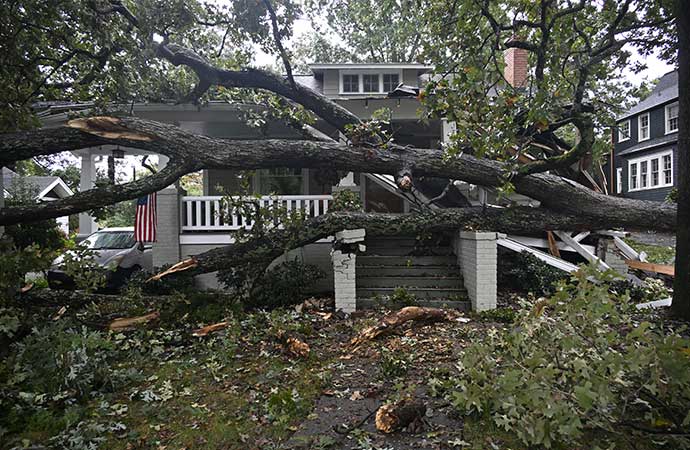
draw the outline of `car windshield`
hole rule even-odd
[[[135,244],[134,233],[133,231],[118,231],[116,232],[97,232],[88,237],[85,241],[86,246],[91,249],[123,249],[130,248]]]

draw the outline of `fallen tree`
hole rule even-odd
[[[0,165],[34,156],[107,144],[135,147],[168,156],[170,160],[165,168],[157,173],[129,183],[96,188],[59,200],[38,205],[9,207],[0,210],[0,225],[59,217],[89,210],[157,191],[171,184],[183,174],[203,169],[256,169],[276,167],[335,168],[341,170],[399,175],[404,172],[412,177],[428,176],[459,180],[483,186],[500,186],[510,179],[511,169],[507,164],[463,154],[453,158],[445,158],[441,150],[415,148],[390,144],[383,146],[354,146],[332,142],[272,139],[253,141],[238,141],[214,138],[187,132],[175,126],[131,117],[97,117],[71,121],[67,128],[9,133],[0,136]],[[613,226],[625,226],[642,229],[671,230],[675,222],[675,206],[663,203],[628,199],[600,194],[573,181],[554,175],[538,173],[512,178],[516,191],[541,202],[544,207],[565,213],[604,218]]]

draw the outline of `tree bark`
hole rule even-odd
[[[676,317],[690,321],[690,12],[686,3],[681,0],[677,0],[675,5],[676,9],[676,24],[678,32],[678,48],[679,124],[677,149],[678,169],[677,181],[678,201],[678,206],[676,237],[676,250],[674,288],[672,307],[672,314]]]
[[[59,128],[53,141],[45,130],[4,134],[0,139],[0,164],[28,157],[93,146],[95,142],[139,148],[168,156],[170,161],[164,170],[154,175],[121,185],[93,189],[68,198],[28,208],[19,207],[5,208],[0,212],[0,225],[53,218],[89,210],[156,191],[170,184],[183,174],[203,169],[255,169],[281,167],[293,167],[319,169],[325,168],[396,175],[403,171],[413,176],[430,176],[465,181],[476,185],[503,186],[510,169],[505,164],[464,154],[455,158],[444,158],[442,150],[414,148],[394,145],[367,147],[356,147],[338,143],[297,140],[278,140],[242,141],[219,139],[190,133],[171,125],[130,117],[117,118],[86,118],[70,122],[71,132]],[[609,227],[620,226],[635,229],[669,230],[675,227],[676,206],[657,202],[635,200],[603,195],[562,177],[548,174],[529,174],[512,180],[517,192],[539,201],[549,209],[608,221]]]
[[[624,224],[612,222],[605,214],[595,215],[580,214],[576,215],[563,214],[541,208],[520,207],[502,208],[471,207],[458,209],[446,209],[406,214],[394,214],[351,212],[333,212],[307,220],[295,229],[274,229],[262,236],[222,247],[218,247],[182,261],[151,279],[156,280],[175,273],[185,272],[187,276],[251,265],[258,271],[265,269],[272,261],[288,250],[301,247],[332,235],[344,229],[365,228],[368,235],[406,235],[424,233],[452,232],[459,229],[474,230],[487,230],[515,234],[529,234],[539,230],[566,230],[577,231],[603,229]]]
[[[451,320],[458,317],[458,312],[451,310],[447,310],[436,308],[412,306],[408,306],[385,316],[376,324],[363,330],[350,341],[350,345],[355,349],[365,343],[375,339],[380,336],[389,334],[399,327],[408,322],[413,321],[424,322],[428,323]]]

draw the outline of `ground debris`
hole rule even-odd
[[[418,432],[421,428],[421,422],[426,413],[426,406],[422,402],[412,399],[405,399],[397,402],[385,404],[378,409],[375,417],[376,429],[384,433],[390,433],[407,428],[411,431]]]
[[[207,335],[210,333],[226,328],[230,323],[226,321],[221,322],[210,325],[197,329],[192,332],[192,336],[198,337],[202,337]]]
[[[366,342],[390,333],[400,326],[410,321],[416,321],[429,323],[434,322],[454,320],[458,317],[459,312],[452,310],[447,310],[436,308],[409,306],[384,316],[378,323],[365,329],[351,340],[350,344],[353,348],[357,348]]]
[[[153,321],[159,319],[160,314],[157,310],[152,312],[141,316],[126,318],[119,318],[115,319],[109,324],[108,328],[112,331],[117,331],[127,329]]]

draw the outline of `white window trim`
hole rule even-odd
[[[398,81],[400,84],[403,80],[402,70],[388,69],[362,69],[358,70],[339,70],[339,95],[376,95],[387,94],[388,92],[383,90],[383,74],[391,74],[398,75]],[[364,92],[363,87],[363,75],[378,75],[379,83],[379,88],[377,92]],[[358,75],[359,86],[357,92],[344,92],[343,87],[343,75]]]
[[[673,186],[674,164],[672,150],[669,150],[629,160],[628,163],[628,192],[642,191],[669,187]],[[663,157],[667,155],[671,157],[671,183],[665,183]],[[652,186],[652,160],[659,159],[659,184],[655,186]],[[639,163],[647,160],[647,171],[646,175],[647,181],[647,187],[642,187],[642,175]],[[631,188],[632,185],[631,166],[637,165],[637,188]]]
[[[638,116],[638,121],[637,119],[638,127],[638,142],[649,140],[651,135],[651,128],[650,115],[649,113],[645,113]],[[642,119],[643,117],[647,117],[647,136],[646,138],[642,138],[642,125],[641,127]]]
[[[668,114],[670,107],[674,106],[678,106],[678,102],[674,102],[665,106],[664,110],[665,130],[665,134],[669,134],[678,132],[678,127],[674,130],[670,130],[669,127],[669,114]]]
[[[622,193],[623,189],[623,169],[623,167],[616,168],[616,193]]]
[[[618,125],[618,143],[630,140],[631,129],[630,126],[630,120],[625,121],[621,122]],[[621,125],[627,122],[628,131],[628,135],[627,136],[622,133],[621,129]]]

